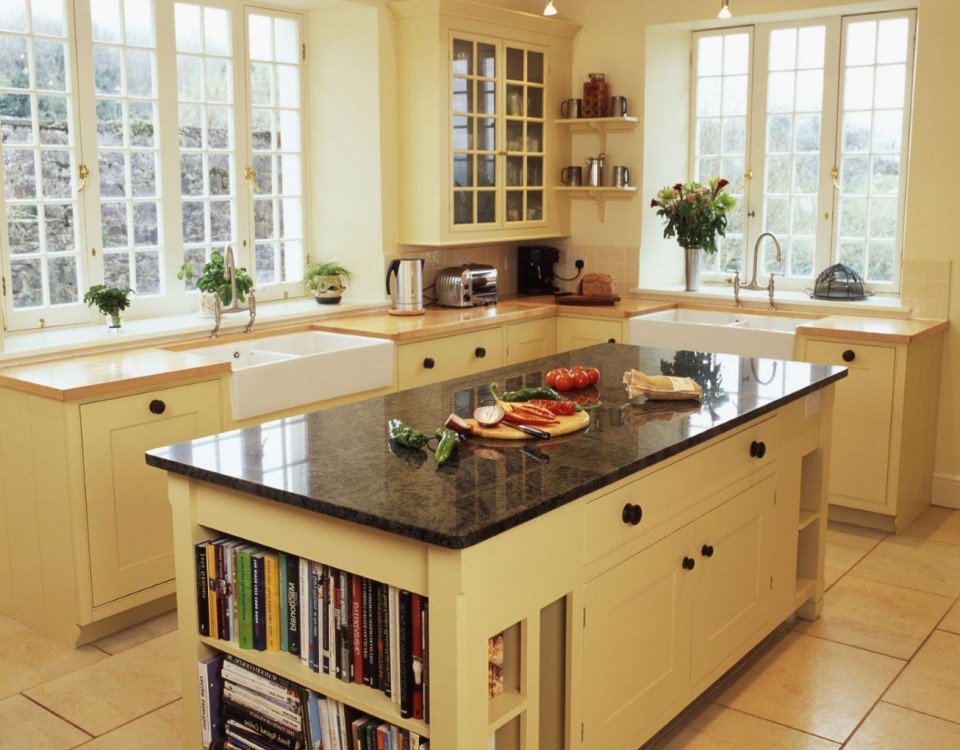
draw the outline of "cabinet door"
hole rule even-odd
[[[502,330],[500,327],[402,345],[398,347],[398,386],[400,390],[426,385],[448,379],[461,377],[502,366],[503,358],[503,345]]]
[[[691,661],[691,684],[695,684],[752,637],[766,624],[771,615],[772,591],[775,477],[770,477],[720,506],[696,523],[693,639]]]
[[[556,319],[550,319],[531,321],[509,325],[507,329],[507,359],[506,364],[510,365],[551,355],[556,352],[557,338],[557,332]]]
[[[887,483],[889,470],[896,350],[891,347],[811,340],[806,345],[806,360],[815,363],[845,366],[849,369],[848,376],[837,383],[834,410],[829,487],[830,503],[877,512],[893,511],[892,503],[895,498],[888,498]]]
[[[144,452],[150,449],[215,433],[220,429],[220,381],[210,381],[82,405],[80,409],[91,572],[94,607],[172,579],[174,575],[171,514],[165,473],[146,466]]]
[[[584,747],[605,750],[625,747],[688,689],[694,572],[683,568],[684,558],[693,554],[693,528],[691,524],[592,580],[585,586],[584,669]]]
[[[505,148],[506,156],[505,177],[505,219],[507,226],[544,223],[546,216],[544,181],[546,146],[545,148],[546,56],[544,51],[507,42],[504,46],[505,94]]]
[[[618,321],[595,319],[560,317],[557,322],[557,351],[563,352],[611,341],[622,343],[623,324]]]

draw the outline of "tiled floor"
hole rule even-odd
[[[827,591],[823,615],[815,623],[797,621],[653,744],[659,750],[825,750],[842,746],[854,750],[953,750],[960,745],[960,513],[933,507],[900,538],[839,524],[830,524],[827,552]],[[63,750],[80,747],[96,750],[170,750],[181,747],[179,685],[174,659],[176,619],[172,613],[77,650],[64,648],[0,616],[0,747],[4,750]]]

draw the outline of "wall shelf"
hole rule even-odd
[[[605,205],[607,200],[627,200],[635,198],[639,191],[637,187],[604,187],[582,186],[573,187],[565,186],[555,187],[556,192],[564,193],[575,199],[591,199],[597,202],[600,221],[605,222]]]
[[[585,118],[565,119],[560,119],[553,121],[556,125],[570,128],[571,133],[575,134],[588,133],[596,133],[600,140],[601,152],[606,153],[607,134],[613,132],[629,132],[635,130],[639,124],[639,118],[630,116],[624,117]]]
[[[488,713],[488,732],[495,731],[526,710],[528,703],[527,698],[514,688],[505,687],[503,694],[489,700]]]

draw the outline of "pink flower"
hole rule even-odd
[[[697,196],[693,194],[691,194],[687,196],[687,200],[692,203],[695,203],[697,200]]]

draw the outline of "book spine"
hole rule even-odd
[[[206,558],[206,550],[204,542],[195,546],[196,591],[197,601],[198,631],[201,636],[210,636],[210,624],[208,604],[209,592]]]
[[[289,632],[288,628],[289,614],[288,582],[287,575],[288,568],[287,563],[287,555],[283,553],[278,553],[277,559],[279,574],[279,618],[278,622],[280,643],[279,650],[289,654]]]
[[[253,649],[253,617],[252,594],[252,562],[250,549],[242,549],[237,552],[238,574],[238,644],[241,649]]]
[[[238,572],[238,564],[237,555],[240,542],[234,539],[228,546],[226,551],[227,573],[227,584],[228,606],[230,624],[231,642],[239,644],[239,610],[237,576]]]
[[[342,626],[341,620],[342,612],[342,594],[340,580],[340,570],[331,569],[332,587],[332,599],[331,606],[332,624],[331,657],[333,662],[331,674],[341,679],[344,666],[341,656],[341,648]]]
[[[411,631],[412,649],[412,671],[413,675],[412,702],[413,718],[418,719],[423,719],[423,694],[422,685],[423,651],[422,640],[423,636],[421,603],[422,597],[418,594],[411,594],[411,609],[412,627]]]
[[[308,667],[312,670],[317,671],[318,661],[318,656],[316,648],[316,641],[314,637],[314,631],[317,617],[316,602],[315,596],[310,596],[308,592],[315,592],[317,586],[316,579],[316,563],[312,562],[308,562],[308,573],[307,584],[308,600],[307,609],[308,617],[306,629],[307,633],[308,661]]]
[[[266,738],[267,740],[290,750],[300,750],[303,746],[302,739],[276,722],[251,709],[235,705],[225,701],[223,712],[226,719],[232,720]]]
[[[399,596],[399,640],[400,674],[399,686],[400,692],[400,709],[402,718],[412,718],[413,708],[412,629],[412,619],[411,596],[410,592],[400,589]]]
[[[309,621],[309,613],[308,609],[309,597],[305,595],[309,588],[309,561],[301,558],[299,561],[299,589],[301,594],[300,599],[300,618],[299,622],[300,632],[300,652],[299,654],[302,665],[308,666],[309,660],[309,629],[307,625]]]
[[[388,586],[388,595],[389,609],[388,616],[391,663],[390,669],[391,675],[391,685],[390,692],[391,698],[395,704],[399,705],[400,699],[399,681],[400,677],[399,658],[399,592],[396,587]]]
[[[294,655],[299,655],[300,649],[300,636],[299,571],[299,558],[287,554],[286,559],[286,590],[285,595],[287,602],[287,619],[286,623],[287,639],[287,650]]]
[[[218,639],[229,641],[231,637],[229,629],[229,621],[225,581],[225,553],[224,540],[220,540],[215,543],[215,579],[218,627]]]
[[[216,552],[213,541],[209,541],[205,543],[207,562],[208,607],[210,631],[212,637],[219,638],[219,632],[217,616],[218,611],[216,589]]]
[[[372,625],[373,617],[373,611],[371,598],[372,594],[372,580],[363,577],[361,581],[362,593],[362,627],[363,639],[362,643],[363,657],[363,684],[373,687],[377,687],[375,676],[373,653],[374,649],[375,629]]]
[[[279,686],[285,690],[294,694],[302,687],[297,683],[251,663],[240,657],[235,656],[227,653],[224,657],[225,661],[232,665],[272,684]]]
[[[340,584],[340,604],[339,608],[340,626],[340,664],[341,680],[345,682],[352,682],[352,644],[350,608],[350,574],[342,570],[339,572]]]
[[[264,559],[261,553],[252,555],[252,583],[251,588],[252,592],[253,626],[253,646],[255,650],[262,651],[266,650],[266,634],[265,607],[266,601],[264,579]]]
[[[376,658],[377,685],[386,695],[390,695],[390,685],[388,665],[387,612],[387,586],[382,583],[377,583],[375,587]]]
[[[201,739],[203,747],[209,748],[213,740],[212,733],[212,728],[209,683],[207,677],[207,666],[202,660],[198,662],[198,680],[201,733]]]
[[[276,652],[280,650],[280,608],[279,567],[277,555],[271,553],[264,556],[265,587],[266,604],[265,613],[267,644],[267,650]]]
[[[320,609],[320,652],[321,672],[325,674],[330,674],[330,650],[329,627],[329,608],[330,588],[331,584],[330,577],[330,568],[324,564],[321,568],[321,573],[323,581],[322,591],[322,595],[317,602]]]
[[[314,670],[320,672],[322,658],[320,637],[321,607],[323,587],[323,566],[315,561],[312,565],[314,573],[314,585],[310,592],[312,609],[312,615],[310,633],[313,656]]]
[[[428,598],[422,596],[421,600],[422,618],[422,642],[423,668],[422,673],[423,701],[423,719],[428,725],[430,720],[429,699],[429,614]]]
[[[360,576],[351,574],[350,579],[351,590],[350,611],[352,634],[352,658],[351,673],[352,681],[356,684],[364,684],[363,655],[363,631],[362,612],[363,604],[362,581]]]

